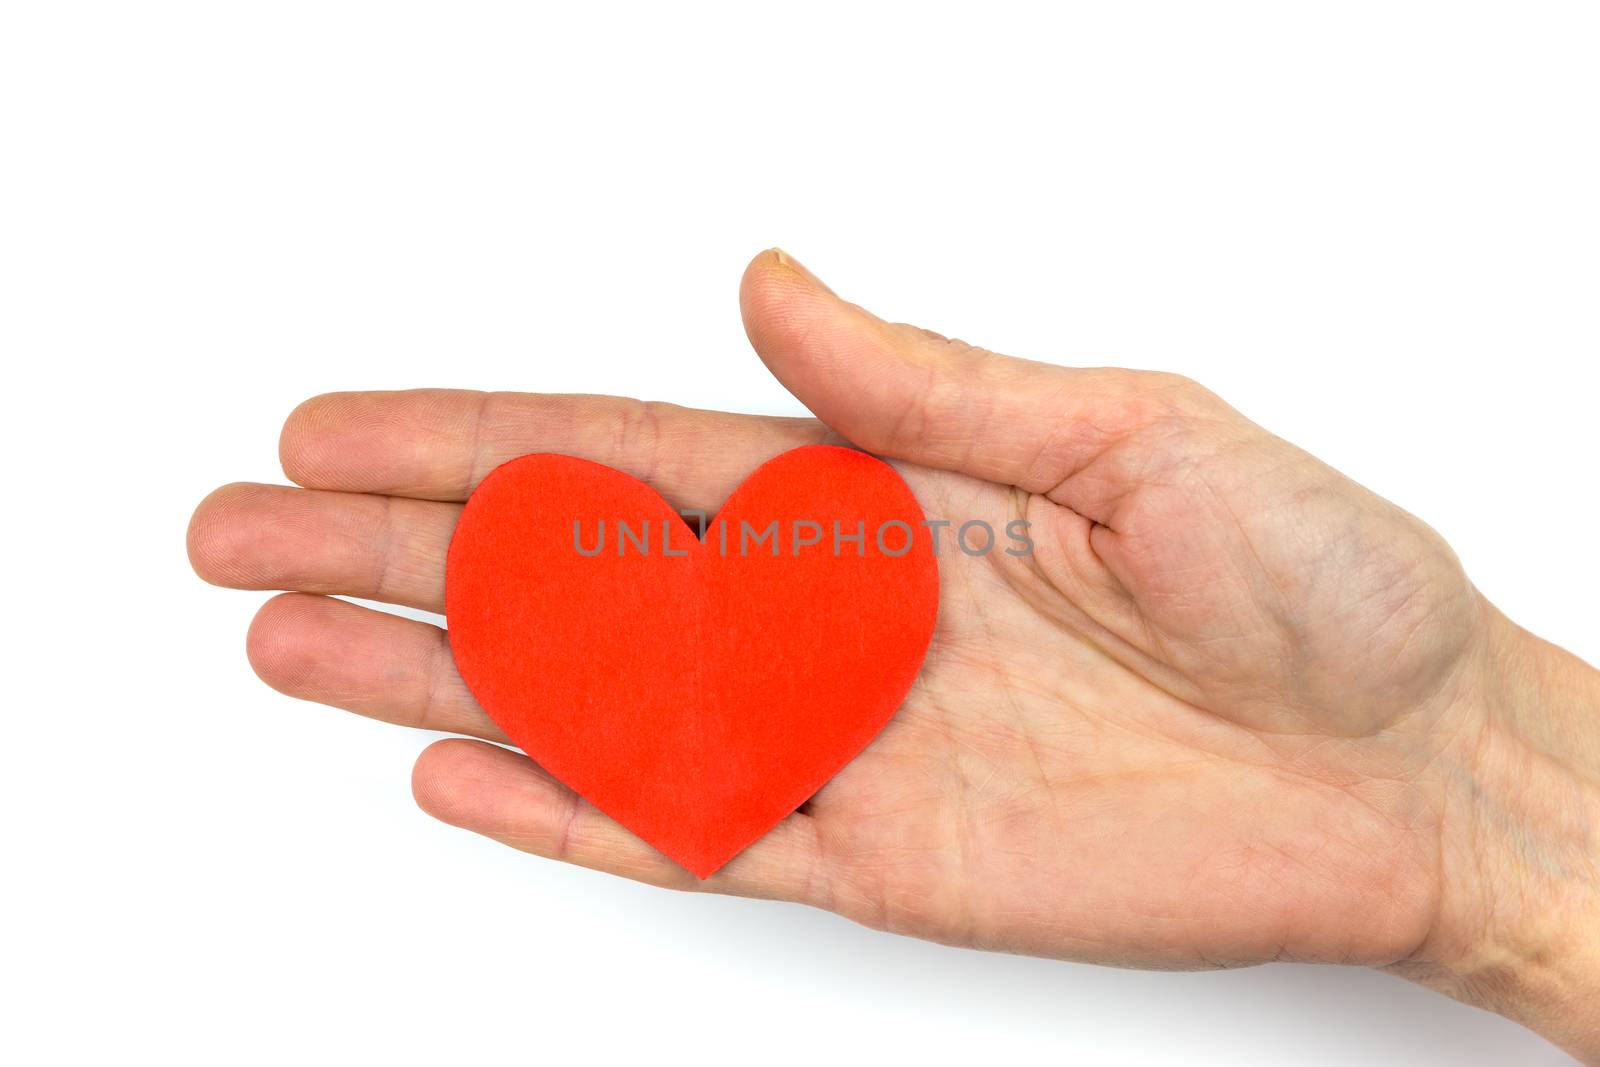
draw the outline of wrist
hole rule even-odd
[[[1600,1063],[1600,670],[1524,631],[1485,603],[1483,636],[1459,695],[1455,731],[1437,763],[1436,786],[1440,800],[1440,880],[1438,917],[1424,945],[1396,971],[1465,1001],[1516,1019],[1582,1058]]]

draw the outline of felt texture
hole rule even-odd
[[[778,455],[751,474],[707,526],[704,541],[655,491],[629,475],[590,461],[548,453],[520,457],[493,470],[468,500],[448,552],[445,609],[454,660],[473,695],[513,742],[556,778],[698,877],[704,879],[807,800],[880,732],[903,700],[927,651],[937,611],[938,577],[932,538],[913,494],[892,467],[864,453],[831,446],[809,446]],[[776,540],[755,541],[776,520]],[[633,539],[619,537],[618,519],[627,523]],[[604,519],[604,548],[594,551]],[[648,553],[637,542],[648,528]],[[834,520],[842,535],[835,555]]]

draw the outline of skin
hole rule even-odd
[[[1525,1022],[1581,1057],[1600,1060],[1600,675],[1509,622],[1476,591],[1448,546],[1425,524],[1252,423],[1195,383],[1167,373],[1068,368],[1014,359],[869,315],[775,249],[753,260],[740,290],[746,328],[757,353],[816,419],[757,418],[613,398],[430,390],[321,395],[290,415],[280,445],[291,487],[231,484],[202,502],[188,531],[191,560],[203,579],[234,588],[291,590],[263,606],[247,637],[251,665],[275,689],[384,720],[463,735],[426,748],[414,769],[414,796],[429,814],[527,851],[665,886],[804,901],[886,930],[963,945],[1120,965],[1189,968],[1299,959],[1379,966]],[[697,882],[516,753],[463,687],[440,628],[329,598],[336,593],[442,612],[445,551],[463,500],[492,467],[524,453],[555,450],[609,464],[647,481],[679,508],[714,511],[750,469],[785,449],[820,441],[853,443],[894,461],[931,517],[1032,522],[1034,556],[940,554],[940,621],[919,680],[885,732],[808,803],[708,881]]]

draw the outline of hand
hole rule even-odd
[[[841,300],[791,259],[772,251],[753,261],[741,287],[746,329],[761,358],[818,420],[758,418],[601,397],[427,391],[323,395],[295,410],[282,433],[283,468],[301,488],[233,484],[210,495],[193,517],[189,545],[196,571],[222,586],[295,590],[265,604],[248,634],[251,664],[276,689],[385,720],[484,739],[439,741],[422,754],[413,773],[416,799],[432,815],[528,851],[661,884],[804,901],[891,931],[979,947],[1148,967],[1229,966],[1284,958],[1381,965],[1525,1020],[1572,1048],[1600,1056],[1593,983],[1600,974],[1600,880],[1593,826],[1600,825],[1600,684],[1591,668],[1515,628],[1480,597],[1446,544],[1429,527],[1252,423],[1196,384],[1170,374],[1066,368],[1008,358],[874,316]],[[703,884],[694,880],[512,751],[457,676],[442,629],[327,597],[335,593],[442,611],[445,549],[466,495],[495,465],[527,452],[558,451],[610,464],[646,480],[679,508],[712,511],[757,464],[786,448],[845,440],[894,460],[931,518],[1031,521],[1034,556],[941,554],[940,622],[917,684],[882,735],[797,813]]]

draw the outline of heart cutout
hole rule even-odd
[[[469,498],[449,547],[445,607],[452,655],[473,696],[517,746],[589,802],[700,878],[707,877],[807,800],[876,736],[897,710],[918,672],[934,628],[939,579],[931,532],[909,487],[888,464],[858,451],[810,445],[781,454],[751,473],[709,524],[703,542],[657,492],[625,473],[585,460],[553,454],[524,455],[493,470]]]

